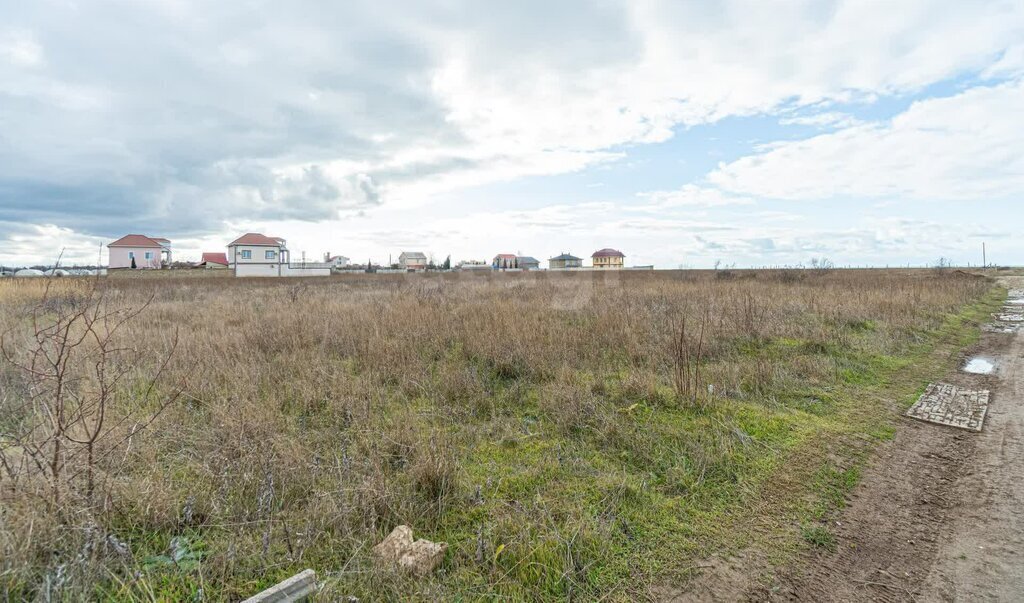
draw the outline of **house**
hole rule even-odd
[[[348,266],[351,258],[339,255],[332,256],[328,251],[324,256],[325,258],[324,262],[330,264],[332,268],[344,268]]]
[[[329,276],[332,271],[327,263],[305,262],[294,264],[290,263],[290,253],[283,238],[266,236],[260,233],[247,233],[228,244],[228,267],[234,271],[234,275],[240,277],[318,276]]]
[[[594,269],[622,269],[624,266],[624,254],[616,249],[606,248],[592,253],[592,265]]]
[[[203,252],[201,261],[195,266],[196,268],[215,269],[228,269],[228,262],[227,255],[222,252]]]
[[[535,258],[528,256],[517,256],[516,262],[517,267],[522,270],[540,270],[540,262]]]
[[[426,255],[420,252],[407,252],[403,251],[399,257],[399,264],[401,268],[410,271],[421,271],[426,269],[427,263],[427,259]]]
[[[516,254],[499,254],[494,257],[491,265],[494,270],[504,270],[517,268],[516,261]]]
[[[558,256],[549,259],[549,269],[554,270],[571,269],[582,268],[582,259],[567,253],[563,253]]]
[[[158,269],[171,263],[171,242],[164,238],[155,238],[139,234],[130,234],[124,236],[108,245],[109,255],[108,266],[112,269],[132,268],[145,269]]]

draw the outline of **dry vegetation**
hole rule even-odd
[[[655,587],[684,581],[703,555],[745,545],[743,526],[786,516],[775,528],[782,549],[809,533],[824,539],[814,521],[856,480],[856,465],[835,462],[856,455],[844,443],[887,436],[893,396],[909,399],[937,344],[969,337],[984,304],[996,299],[989,281],[955,272],[821,271],[798,272],[351,276],[302,281],[166,278],[52,281],[44,300],[44,281],[0,282],[0,327],[6,359],[0,367],[0,589],[7,598],[240,599],[307,566],[328,578],[323,598],[540,599],[644,598]],[[368,550],[398,523],[413,525],[418,535],[451,544],[446,561],[437,575],[420,581],[374,569]]]

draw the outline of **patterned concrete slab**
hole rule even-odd
[[[983,424],[989,401],[989,390],[966,390],[950,384],[934,383],[929,385],[917,402],[906,411],[906,416],[925,421],[980,432]]]
[[[1024,314],[997,313],[992,315],[996,320],[1004,322],[1024,322]]]

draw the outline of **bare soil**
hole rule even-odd
[[[805,552],[791,565],[771,571],[755,553],[727,560],[713,560],[704,575],[684,593],[674,593],[673,601],[1024,601],[1024,333],[986,334],[976,346],[964,351],[963,359],[980,354],[996,361],[996,373],[989,375],[971,374],[958,370],[946,376],[945,382],[974,389],[989,389],[992,393],[983,432],[978,433],[902,418],[895,438],[877,452],[848,504],[829,528],[836,538],[835,550],[816,549]],[[1007,288],[1024,289],[1024,277],[1004,278]]]

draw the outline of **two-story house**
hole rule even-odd
[[[247,233],[228,244],[228,267],[234,271],[235,276],[286,276],[289,254],[284,238],[271,237],[258,233]]]
[[[624,254],[616,249],[606,248],[595,252],[592,256],[592,265],[594,269],[622,269],[624,266]]]
[[[497,254],[492,261],[492,268],[495,270],[502,270],[515,269],[518,267],[516,261],[516,254]]]
[[[582,259],[567,253],[563,253],[558,256],[549,259],[549,269],[553,270],[574,269],[582,267]]]
[[[167,238],[151,237],[139,234],[130,234],[124,236],[108,245],[109,258],[108,265],[110,269],[136,268],[141,269],[158,269],[171,263],[171,243]]]
[[[403,251],[399,257],[399,264],[401,268],[411,271],[421,271],[426,269],[427,263],[427,256],[421,252],[407,252]]]

